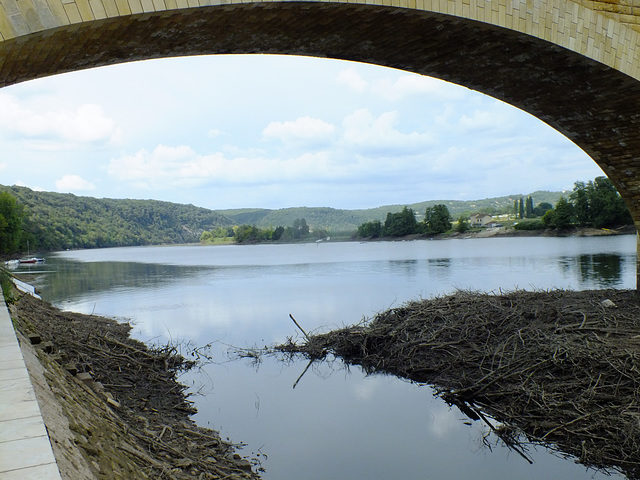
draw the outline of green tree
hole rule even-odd
[[[309,232],[309,227],[305,219],[301,218],[302,219],[295,219],[292,226],[293,236],[296,240],[308,236]]]
[[[556,204],[553,217],[553,226],[556,228],[561,229],[570,227],[572,224],[573,210],[573,206],[565,197],[561,197]]]
[[[228,227],[220,226],[216,228],[212,231],[212,233],[213,237],[220,238],[232,237],[234,235],[233,228],[234,227]]]
[[[534,216],[534,211],[533,200],[531,196],[528,196],[525,202],[524,212],[525,218],[530,218]]]
[[[460,233],[464,233],[470,229],[469,219],[467,215],[461,214],[458,219],[456,227],[456,231]]]
[[[365,222],[359,226],[357,232],[357,236],[361,238],[379,238],[382,234],[382,223],[378,220],[373,220],[375,221]]]
[[[518,213],[518,218],[523,219],[525,214],[524,203],[522,196],[519,200]]]
[[[553,205],[547,202],[540,202],[534,209],[534,215],[538,217],[542,217],[548,211],[553,209]]]
[[[395,213],[388,213],[384,224],[383,233],[384,236],[403,236],[417,233],[418,227],[414,212],[412,209],[405,206],[401,212]]]
[[[570,197],[573,205],[577,223],[581,225],[592,226],[599,228],[620,226],[633,223],[627,208],[612,182],[607,177],[601,176],[589,182],[575,182],[573,191]]]
[[[428,232],[437,234],[446,232],[452,228],[449,210],[445,204],[438,204],[432,207],[427,207],[424,221]]]
[[[234,228],[234,240],[238,243],[255,242],[262,239],[262,233],[260,229],[255,226],[251,225],[240,225]]]
[[[23,205],[19,204],[13,196],[6,192],[0,193],[0,253],[6,254],[19,252],[22,238],[22,232],[23,220],[25,215]]]
[[[279,226],[275,228],[272,234],[272,240],[276,241],[281,239],[282,236],[285,230],[283,226]]]
[[[589,203],[590,192],[593,188],[593,183],[589,181],[586,185],[584,181],[576,181],[574,184],[574,189],[570,196],[572,202],[574,207],[574,213],[577,223],[581,225],[590,225],[592,221],[591,209]]]

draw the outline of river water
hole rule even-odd
[[[194,419],[201,425],[216,429],[234,441],[248,444],[241,453],[261,460],[266,480],[439,479],[584,479],[605,477],[538,448],[531,451],[532,465],[500,445],[485,446],[483,440],[488,427],[467,420],[462,413],[434,397],[430,388],[386,376],[366,376],[357,368],[346,369],[339,363],[316,365],[292,388],[306,365],[302,363],[285,364],[269,358],[257,367],[244,360],[230,360],[227,346],[260,347],[301,335],[288,317],[291,313],[307,331],[324,331],[353,323],[407,301],[468,289],[486,292],[559,288],[578,289],[635,288],[636,236],[577,238],[495,238],[434,241],[299,244],[292,245],[140,247],[61,252],[46,256],[45,275],[34,275],[34,282],[47,300],[64,309],[131,320],[136,338],[152,343],[174,342],[184,347],[213,344],[209,352],[215,362],[180,379],[190,387],[198,412]]]

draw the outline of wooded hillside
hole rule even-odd
[[[22,249],[26,251],[26,244],[28,240],[31,251],[44,251],[68,249],[161,244],[190,243],[198,242],[203,231],[234,224],[231,220],[214,211],[193,206],[150,200],[112,199],[101,199],[49,192],[37,192],[24,187],[13,187],[0,186],[0,191],[6,191],[25,207],[26,217],[23,224],[23,244]]]
[[[344,210],[325,207],[300,207],[275,210],[255,208],[215,211],[195,206],[153,200],[103,199],[65,194],[35,191],[24,187],[0,185],[0,191],[9,193],[25,211],[18,251],[26,251],[28,247],[33,252],[83,248],[188,243],[199,242],[203,231],[212,231],[219,227],[230,227],[236,225],[252,225],[263,228],[292,225],[297,220],[304,219],[312,231],[324,230],[327,234],[354,233],[362,223],[377,220],[384,221],[388,213],[399,213],[406,205],[391,205],[359,210]],[[453,217],[465,212],[482,212],[491,214],[507,212],[521,195],[515,195],[471,201],[429,201],[407,205],[419,215],[423,215],[427,208],[439,204],[445,204]],[[555,204],[562,194],[558,192],[536,192],[531,195],[535,203],[544,202]]]

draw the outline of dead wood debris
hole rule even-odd
[[[611,290],[578,292],[557,290],[534,292],[517,291],[499,295],[462,291],[449,296],[414,302],[381,313],[371,320],[359,325],[313,336],[303,345],[296,344],[291,340],[275,349],[288,354],[304,354],[307,358],[319,360],[331,355],[339,356],[347,363],[361,366],[366,372],[391,374],[420,383],[433,385],[437,394],[451,405],[455,405],[471,418],[489,421],[498,437],[525,457],[527,444],[541,444],[586,466],[607,471],[618,471],[633,479],[640,479],[640,302],[636,292]]]
[[[153,348],[129,337],[131,326],[103,317],[61,311],[47,303],[24,294],[10,308],[12,318],[24,335],[41,339],[49,353],[83,381],[89,378],[94,388],[98,386],[106,401],[122,419],[126,427],[120,449],[140,465],[141,478],[170,479],[258,479],[259,475],[253,470],[257,463],[240,457],[236,451],[239,446],[222,440],[216,431],[199,427],[190,418],[196,411],[185,392],[187,387],[177,381],[178,374],[195,367],[195,362],[186,359],[171,345]]]

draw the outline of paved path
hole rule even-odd
[[[30,380],[4,298],[0,298],[0,480],[60,480],[60,476],[43,419]]]

